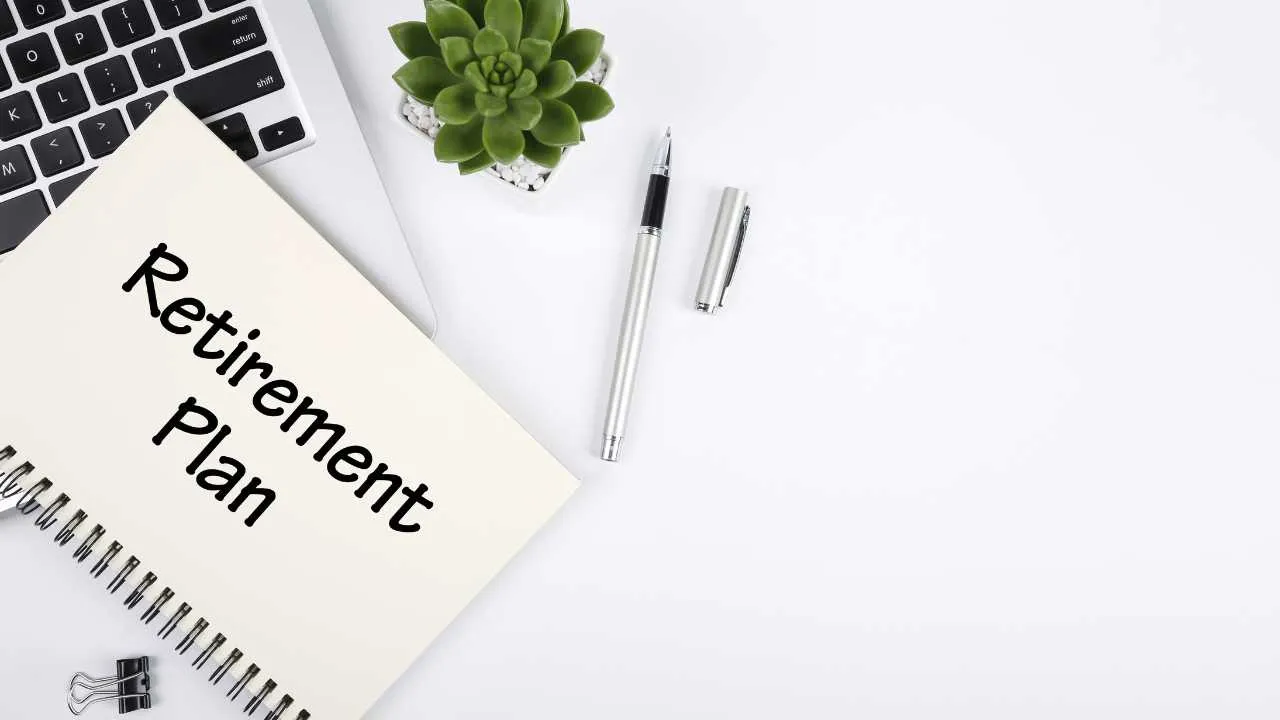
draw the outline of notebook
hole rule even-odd
[[[349,720],[360,717],[571,495],[578,483],[275,194],[178,103],[165,103],[127,144],[0,267],[0,324],[9,338],[0,388],[0,487],[23,487],[20,509],[65,550],[70,567],[95,575],[111,599],[163,637],[246,710],[277,718]]]

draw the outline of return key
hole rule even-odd
[[[266,36],[256,11],[251,7],[241,11],[220,17],[182,32],[179,37],[192,69],[203,68],[265,44]]]

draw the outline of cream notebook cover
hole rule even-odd
[[[0,268],[0,325],[9,339],[0,386],[0,446],[1,476],[26,488],[31,517],[65,544],[68,558],[88,546],[81,573],[110,558],[99,581],[158,633],[176,613],[183,618],[169,633],[175,645],[206,624],[185,654],[192,661],[214,643],[200,670],[207,676],[240,653],[219,686],[228,691],[255,665],[258,669],[237,698],[244,707],[271,681],[261,712],[286,706],[280,718],[358,719],[568,498],[578,485],[574,478],[440,352],[316,233],[178,103],[168,103]]]

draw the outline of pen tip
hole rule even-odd
[[[658,149],[653,163],[654,173],[669,176],[671,166],[672,150],[672,139],[671,128],[669,125],[665,134],[658,144]]]

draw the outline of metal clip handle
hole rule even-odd
[[[150,707],[150,695],[146,692],[128,692],[125,687],[149,689],[149,675],[144,669],[126,677],[93,678],[82,672],[75,673],[69,684],[67,695],[67,706],[73,715],[79,716],[89,707],[100,702],[113,701],[121,701],[121,713],[127,712],[124,700],[140,700],[136,705],[138,709]],[[131,704],[127,707],[133,708],[136,704]]]

